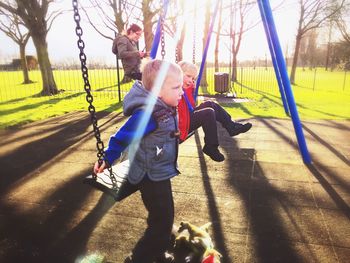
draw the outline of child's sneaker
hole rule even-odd
[[[243,124],[239,123],[234,123],[228,128],[227,129],[228,132],[231,137],[234,136],[235,136],[241,133],[244,133],[251,129],[252,125],[252,124],[248,122],[248,123]]]
[[[213,160],[217,162],[221,162],[225,160],[225,159],[224,155],[222,155],[216,146],[211,146],[205,145],[203,148],[203,152],[207,155]]]

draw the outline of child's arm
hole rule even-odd
[[[119,158],[121,154],[128,146],[136,135],[136,130],[141,119],[143,115],[143,111],[138,109],[127,121],[115,134],[111,136],[109,141],[108,146],[105,151],[105,158],[111,166],[115,160]],[[157,124],[155,120],[151,116],[149,121],[143,134],[142,133],[142,137],[152,132],[157,128]],[[106,168],[106,164],[104,161],[100,166],[97,161],[94,166],[94,172],[97,173],[102,172]]]

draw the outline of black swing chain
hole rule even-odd
[[[178,43],[176,43],[175,52],[175,63],[177,64],[179,61],[179,52]],[[174,30],[176,35],[177,27],[177,22],[175,18],[174,23]],[[179,9],[177,7],[177,1],[176,0],[174,4],[174,8],[175,10]]]
[[[193,50],[192,57],[192,63],[195,64],[196,56],[196,23],[194,23],[193,32],[193,37],[192,52]],[[197,10],[197,2],[195,2],[194,16],[194,20],[192,21],[196,21],[197,13],[196,8]]]
[[[86,65],[86,60],[87,58],[84,52],[85,44],[81,37],[83,35],[83,31],[80,25],[81,18],[79,13],[78,6],[78,0],[72,0],[73,9],[74,15],[74,20],[76,24],[76,28],[75,31],[78,38],[77,45],[80,51],[79,57],[81,64],[82,77],[84,82],[84,88],[86,92],[86,101],[89,103],[88,110],[90,114],[91,122],[93,127],[94,135],[96,139],[97,155],[100,165],[103,161],[105,156],[104,149],[104,144],[102,140],[101,141],[101,136],[97,122],[96,112],[95,108],[92,103],[93,101],[93,97],[91,93],[91,86],[89,82],[88,75],[88,69]],[[111,165],[106,161],[108,166],[109,176],[112,182],[113,189],[118,189],[117,182],[112,171]],[[95,179],[97,175],[93,175]]]
[[[165,46],[164,31],[165,15],[163,3],[163,1],[161,1],[161,12],[160,16],[161,20],[160,31],[161,29],[161,53],[162,59],[163,61],[166,53],[165,50]]]

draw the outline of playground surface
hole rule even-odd
[[[253,128],[247,133],[230,138],[220,126],[219,131],[222,152],[227,159],[221,163],[216,163],[202,153],[203,134],[201,129],[179,147],[179,168],[182,174],[172,180],[175,205],[175,224],[185,221],[198,225],[212,222],[210,232],[218,251],[223,255],[222,262],[350,262],[350,121],[337,121],[327,120],[303,121],[304,132],[313,163],[305,166],[300,156],[292,123],[290,119],[268,119],[252,118]],[[95,253],[105,256],[107,262],[121,263],[142,234],[146,225],[146,213],[138,192],[118,203],[110,198],[82,183],[82,179],[89,174],[96,159],[96,148],[88,113],[76,112],[15,128],[0,131],[0,164],[1,168],[0,195],[0,262],[77,262],[85,256]],[[99,113],[98,117],[103,142],[107,143],[109,136],[126,121],[119,113]]]

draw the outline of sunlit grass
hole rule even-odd
[[[55,96],[45,97],[37,97],[41,90],[41,80],[39,71],[30,71],[30,79],[35,83],[22,85],[22,72],[0,72],[0,128],[18,125],[48,118],[79,110],[87,111],[88,104],[85,98],[85,92],[80,70],[54,70],[56,83],[59,89],[64,91]],[[299,114],[301,119],[350,119],[350,73],[324,71],[323,69],[311,70],[297,69],[296,85],[292,87]],[[231,115],[234,119],[256,117],[286,118],[276,79],[272,68],[265,69],[261,68],[238,69],[238,82],[233,85],[238,97],[248,98],[250,102],[222,104]],[[121,105],[116,84],[117,80],[115,70],[89,70],[89,77],[93,94],[96,111],[121,111]],[[209,93],[214,94],[214,73],[212,69],[208,69],[207,79],[209,85],[207,89]],[[130,83],[121,86],[121,99],[126,93],[130,87]],[[226,71],[226,68],[219,71]]]

